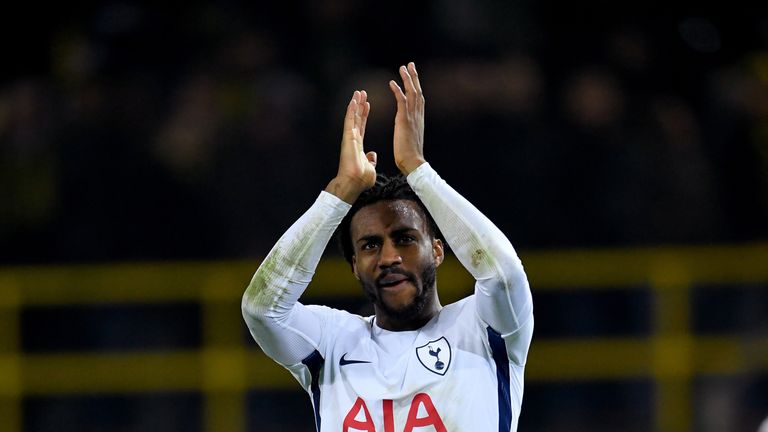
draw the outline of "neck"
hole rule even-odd
[[[432,318],[438,314],[442,307],[436,295],[417,315],[405,317],[401,316],[395,316],[385,311],[377,305],[374,305],[375,316],[377,325],[383,329],[391,331],[405,331],[418,330],[428,323]]]

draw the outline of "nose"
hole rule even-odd
[[[389,267],[402,264],[402,258],[397,247],[390,241],[385,241],[381,249],[379,263],[379,267],[383,269]]]

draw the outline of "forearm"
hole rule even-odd
[[[311,352],[319,342],[321,327],[314,316],[298,305],[298,300],[310,282],[318,263],[329,240],[350,206],[330,194],[323,192],[309,209],[293,224],[272,249],[256,271],[243,296],[242,303],[243,316],[253,336],[270,355],[281,357],[284,363],[297,357],[303,351]],[[280,347],[281,340],[285,341],[286,347]],[[281,348],[290,348],[289,355]]]
[[[499,333],[506,334],[516,331],[529,320],[532,315],[531,294],[522,264],[509,240],[491,221],[444,181],[439,176],[428,164],[422,164],[408,176],[409,183],[425,205],[436,222],[458,259],[477,281],[476,290],[479,316]]]

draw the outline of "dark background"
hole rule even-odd
[[[657,8],[642,2],[427,1],[356,2],[352,0],[255,2],[231,1],[163,4],[119,1],[4,6],[0,24],[0,266],[105,264],[144,261],[260,259],[335,174],[345,106],[354,89],[367,89],[372,106],[365,146],[379,153],[379,171],[395,173],[391,149],[394,103],[387,86],[401,64],[416,61],[427,101],[425,156],[445,179],[501,227],[519,251],[756,243],[768,240],[768,19],[764,6],[667,4]],[[20,314],[20,351],[27,353],[198,348],[202,344],[199,304],[23,307]],[[24,431],[202,430],[202,395],[192,393],[130,395],[30,395],[22,402]],[[527,382],[521,430],[647,431],[653,428],[654,382],[639,378],[635,381]],[[655,306],[650,292],[535,292],[538,338],[648,336],[654,331],[649,312]],[[764,371],[735,377],[697,377],[692,380],[694,431],[754,431],[768,409],[768,380]],[[756,284],[720,291],[696,286],[692,300],[691,331],[707,335],[728,334],[766,336],[766,284]],[[310,430],[312,417],[308,399],[297,387],[295,392],[248,393],[247,430]]]
[[[0,263],[16,264],[261,256],[335,174],[344,107],[354,88],[369,90],[372,110],[366,145],[380,154],[380,171],[393,173],[391,142],[394,108],[387,84],[402,63],[417,62],[427,98],[426,156],[444,177],[488,214],[522,248],[728,243],[765,239],[768,232],[768,20],[762,9],[733,7],[707,10],[672,4],[653,12],[638,2],[582,2],[557,5],[534,2],[455,1],[370,3],[338,0],[326,2],[221,2],[163,6],[138,2],[108,2],[77,5],[30,5],[3,15],[3,62],[0,79]]]

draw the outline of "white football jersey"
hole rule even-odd
[[[503,338],[477,317],[474,295],[443,308],[438,315],[417,331],[392,332],[378,328],[373,317],[365,318],[342,311],[320,306],[307,306],[320,318],[326,338],[316,350],[302,362],[288,368],[311,396],[318,431],[350,432],[493,431],[516,431],[523,393],[523,367],[510,362],[507,352],[517,349],[527,350],[532,330],[532,322],[514,334]]]

